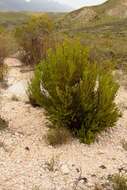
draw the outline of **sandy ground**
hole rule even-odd
[[[46,122],[47,122],[44,114],[44,110],[39,108],[33,108],[28,102],[27,93],[26,95],[27,84],[33,73],[27,72],[21,72],[21,63],[15,59],[10,58],[5,60],[9,67],[8,80],[8,88],[1,90],[2,98],[1,105],[2,103],[1,110],[2,115],[9,123],[9,128],[5,131],[0,131],[0,190],[73,190],[83,189],[89,190],[93,189],[94,184],[105,180],[108,176],[118,172],[119,171],[127,172],[127,151],[122,146],[122,141],[127,139],[127,90],[121,86],[116,100],[123,114],[114,128],[108,132],[103,134],[99,137],[99,141],[89,146],[82,144],[77,140],[73,140],[67,144],[56,148],[48,145],[45,140],[45,135],[47,131]],[[14,101],[13,96],[18,97],[18,101]]]

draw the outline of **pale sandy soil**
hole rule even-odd
[[[127,152],[123,149],[121,141],[123,140],[127,140],[127,90],[123,87],[121,87],[118,93],[117,100],[116,100],[123,114],[122,118],[120,118],[116,126],[113,130],[103,134],[99,137],[99,141],[89,146],[88,145],[80,144],[78,140],[73,140],[67,144],[56,148],[54,148],[48,145],[45,140],[45,135],[47,131],[46,122],[47,122],[44,114],[44,110],[39,108],[34,108],[27,102],[28,100],[26,92],[27,87],[27,83],[32,75],[32,73],[20,73],[20,62],[15,59],[7,59],[6,62],[9,66],[8,83],[8,88],[1,91],[2,94],[1,109],[2,116],[9,122],[9,128],[5,131],[0,131],[0,190],[70,190],[81,189],[82,186],[84,190],[94,189],[92,184],[103,181],[110,175],[116,173],[120,170],[127,173]],[[12,100],[13,95],[14,96],[18,97],[19,101]],[[54,159],[53,167],[51,167],[51,161]]]

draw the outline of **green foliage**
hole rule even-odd
[[[46,15],[41,15],[43,16],[34,16],[30,18],[27,22],[16,29],[15,34],[17,41],[22,49],[23,54],[24,54],[23,58],[23,62],[27,63],[28,64],[34,64],[39,63],[41,59],[45,57],[46,53],[50,43],[49,36],[53,29],[53,24],[51,19]]]
[[[56,127],[57,128],[53,128],[49,129],[49,130],[46,137],[48,143],[53,146],[58,145],[64,144],[69,140],[71,136],[69,130],[65,128],[61,128],[60,126],[60,128]]]
[[[55,51],[49,51],[47,58],[40,63],[36,68],[35,75],[29,87],[29,92],[30,100],[35,103],[45,108],[48,112],[49,118],[53,124],[57,127],[62,127],[69,128],[75,136],[76,135],[83,143],[90,143],[94,141],[98,133],[108,128],[113,127],[119,116],[118,110],[114,102],[114,98],[115,98],[118,87],[112,76],[112,72],[106,67],[101,64],[90,61],[89,56],[88,50],[82,46],[79,42],[75,41],[70,42],[66,42],[62,45],[57,47]]]

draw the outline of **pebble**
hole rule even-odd
[[[69,170],[68,166],[66,165],[62,165],[61,168],[61,170],[64,175],[68,175],[70,171]]]

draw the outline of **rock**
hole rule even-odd
[[[80,180],[84,182],[82,183],[88,183],[88,179],[85,177],[81,177],[81,179]]]
[[[69,169],[67,165],[62,165],[61,170],[64,175],[68,175],[69,173]]]
[[[123,167],[119,167],[121,168],[118,168],[119,172],[121,172],[125,169]]]
[[[78,169],[77,167],[76,170],[79,174],[80,170],[79,167]]]
[[[29,147],[25,147],[25,150],[30,151],[30,148]]]
[[[91,174],[91,177],[97,177],[96,174]]]
[[[104,165],[98,166],[102,169],[106,169],[106,166]]]

